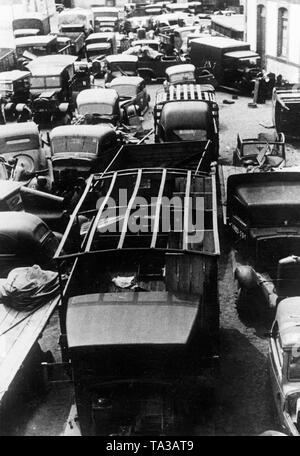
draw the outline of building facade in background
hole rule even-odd
[[[291,82],[300,82],[300,0],[243,0],[245,16],[245,40],[251,44],[252,49],[257,51],[262,57],[265,68],[269,72],[273,72],[277,75],[281,74],[283,77]]]

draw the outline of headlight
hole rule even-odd
[[[23,168],[26,173],[33,173],[35,170],[35,165],[33,160],[30,156],[26,155],[19,155],[15,158],[17,158],[17,166],[19,166]]]

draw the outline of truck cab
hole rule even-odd
[[[13,32],[15,38],[17,38],[29,36],[44,35],[50,34],[50,17],[44,14],[31,12],[32,13],[25,13],[20,17],[15,18],[12,23]]]
[[[77,59],[75,56],[57,54],[44,56],[37,58],[28,64],[28,69],[31,73],[31,81],[32,109],[34,118],[37,123],[58,122],[68,123],[70,121],[73,107],[72,102],[73,82],[76,77],[74,64]]]

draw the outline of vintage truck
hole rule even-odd
[[[66,267],[72,270],[67,286],[62,288],[62,304],[60,312],[64,359],[71,362],[74,382],[79,426],[82,435],[170,435],[183,430],[191,418],[201,415],[203,404],[211,399],[218,357],[219,315],[217,273],[219,250],[215,173],[207,174],[199,172],[192,149],[178,144],[159,144],[138,146],[124,146],[110,166],[102,173],[91,177],[72,217],[74,221],[83,210],[88,220],[80,227],[78,247],[66,256],[62,251],[69,235],[67,229],[55,256],[61,275]],[[198,142],[198,158],[202,154],[206,144]],[[192,216],[195,224],[192,229]]]
[[[286,84],[281,87],[275,87],[273,91],[272,104],[272,109],[273,123],[275,126],[277,132],[283,132],[287,138],[298,139],[300,135],[298,126],[300,117],[300,89],[299,84]]]
[[[50,25],[50,16],[40,13],[32,12],[27,13],[23,13],[22,16],[14,18],[12,25],[14,36],[16,38],[23,37],[27,36],[44,35],[50,34],[51,30]]]
[[[191,63],[198,68],[206,68],[212,72],[220,85],[237,89],[249,93],[253,92],[254,86],[254,79],[261,74],[261,60],[258,54],[250,50],[250,44],[245,42],[224,37],[218,37],[209,36],[195,39],[190,42],[190,53]]]
[[[209,154],[210,156],[210,162],[218,159],[219,151],[219,109],[216,100],[214,87],[210,85],[188,84],[171,85],[157,91],[154,112],[154,119],[155,141],[160,142],[190,141],[197,140],[210,140],[211,145]]]
[[[300,292],[298,281],[299,267],[298,256],[300,252],[300,228],[298,186],[299,188],[299,172],[290,171],[286,169],[273,172],[265,172],[243,173],[229,175],[227,179],[227,188],[226,221],[237,241],[236,245],[234,274],[238,284],[238,299],[237,303],[241,312],[248,312],[257,317],[269,309],[273,311],[281,300],[287,297],[299,296]]]

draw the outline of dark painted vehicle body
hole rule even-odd
[[[215,177],[202,174],[195,175],[190,169],[157,168],[158,164],[165,160],[162,147],[159,154],[151,155],[151,149],[137,146],[134,150],[124,147],[125,168],[121,170],[115,162],[116,171],[107,172],[105,176],[95,175],[90,182],[86,195],[93,189],[101,188],[102,201],[94,212],[90,212],[89,221],[81,232],[82,246],[67,258],[60,252],[68,236],[67,231],[56,254],[61,273],[64,264],[74,265],[68,286],[63,290],[63,305],[61,309],[62,332],[66,332],[68,347],[65,358],[71,360],[80,428],[83,435],[125,435],[169,435],[179,430],[185,417],[191,413],[192,404],[201,403],[201,378],[206,377],[209,387],[214,388],[214,370],[218,357],[219,311],[217,292],[217,264],[219,252],[216,218],[211,216],[216,209]],[[159,209],[162,196],[190,195],[201,187],[205,203],[205,228],[200,240],[192,246],[186,237],[187,221],[183,231],[163,233],[159,227],[161,220]],[[109,197],[120,207],[119,189],[126,189],[131,198],[123,216],[125,227],[112,232],[102,230],[105,203]],[[148,215],[141,216],[141,228],[133,233],[129,232],[128,215],[133,215],[132,205],[137,197],[146,197],[146,206],[157,202],[154,229],[146,230],[152,222]],[[120,288],[116,280],[121,273],[129,282],[128,288]],[[150,168],[131,168],[132,164],[149,163]],[[77,208],[78,213],[87,206],[85,196]],[[112,216],[114,208],[110,205],[112,220],[119,215]],[[134,279],[135,286],[130,286],[130,279]]]
[[[300,138],[299,126],[300,116],[300,89],[299,84],[286,84],[281,87],[275,87],[273,91],[272,104],[272,110],[273,122],[277,132],[283,132],[287,138],[296,139]]]
[[[77,122],[80,123],[92,123],[96,124],[103,123],[109,123],[113,125],[118,125],[121,120],[121,114],[120,110],[119,97],[117,93],[114,89],[88,89],[80,92],[76,100],[78,117]]]
[[[201,140],[210,140],[213,152],[210,156],[210,160],[217,160],[219,153],[219,109],[216,100],[214,88],[210,85],[186,84],[177,84],[158,91],[156,97],[156,102],[154,110],[155,142],[162,142],[188,141]]]
[[[68,123],[71,118],[74,106],[72,104],[73,82],[76,77],[74,65],[77,57],[69,55],[61,55],[57,54],[37,58],[28,64],[28,69],[31,73],[31,88],[32,102],[31,107],[35,122],[40,123],[57,122]]]
[[[117,152],[121,145],[118,140],[117,134],[114,128],[108,125],[102,124],[98,125],[73,125],[57,127],[51,131],[50,138],[55,189],[60,194],[67,189],[70,190],[72,186],[75,186],[79,178],[87,179],[91,173],[98,172],[105,169]]]
[[[19,104],[29,104],[30,100],[30,72],[27,71],[15,70],[4,72],[0,72],[0,97],[4,106],[6,121],[10,116],[14,119],[17,115],[19,111],[23,109],[22,105],[16,106]]]
[[[181,64],[185,63],[185,59],[178,56],[164,56],[160,55],[155,59],[147,59],[139,58],[138,63],[138,74],[144,79],[149,82],[153,79],[157,80],[158,79],[165,79],[166,75],[166,69],[172,66]]]
[[[0,264],[1,278],[6,278],[8,274],[12,269],[37,264],[43,269],[55,269],[55,264],[53,260],[54,255],[59,243],[54,234],[40,218],[34,215],[23,212],[8,211],[1,211],[0,224]]]
[[[198,38],[190,41],[190,45],[191,49],[190,54],[191,62],[197,67],[203,68],[205,67],[213,73],[220,85],[227,85],[248,92],[254,89],[254,79],[261,74],[261,64],[259,55],[250,50],[250,44],[241,41],[228,38],[207,36],[206,38]]]
[[[238,304],[243,308],[258,308],[262,305],[274,309],[279,301],[288,296],[296,296],[300,294],[299,279],[299,263],[296,256],[300,256],[299,173],[294,172],[250,173],[229,176],[227,184],[227,223],[240,241],[238,245],[237,266],[235,274],[239,287],[239,293]]]

